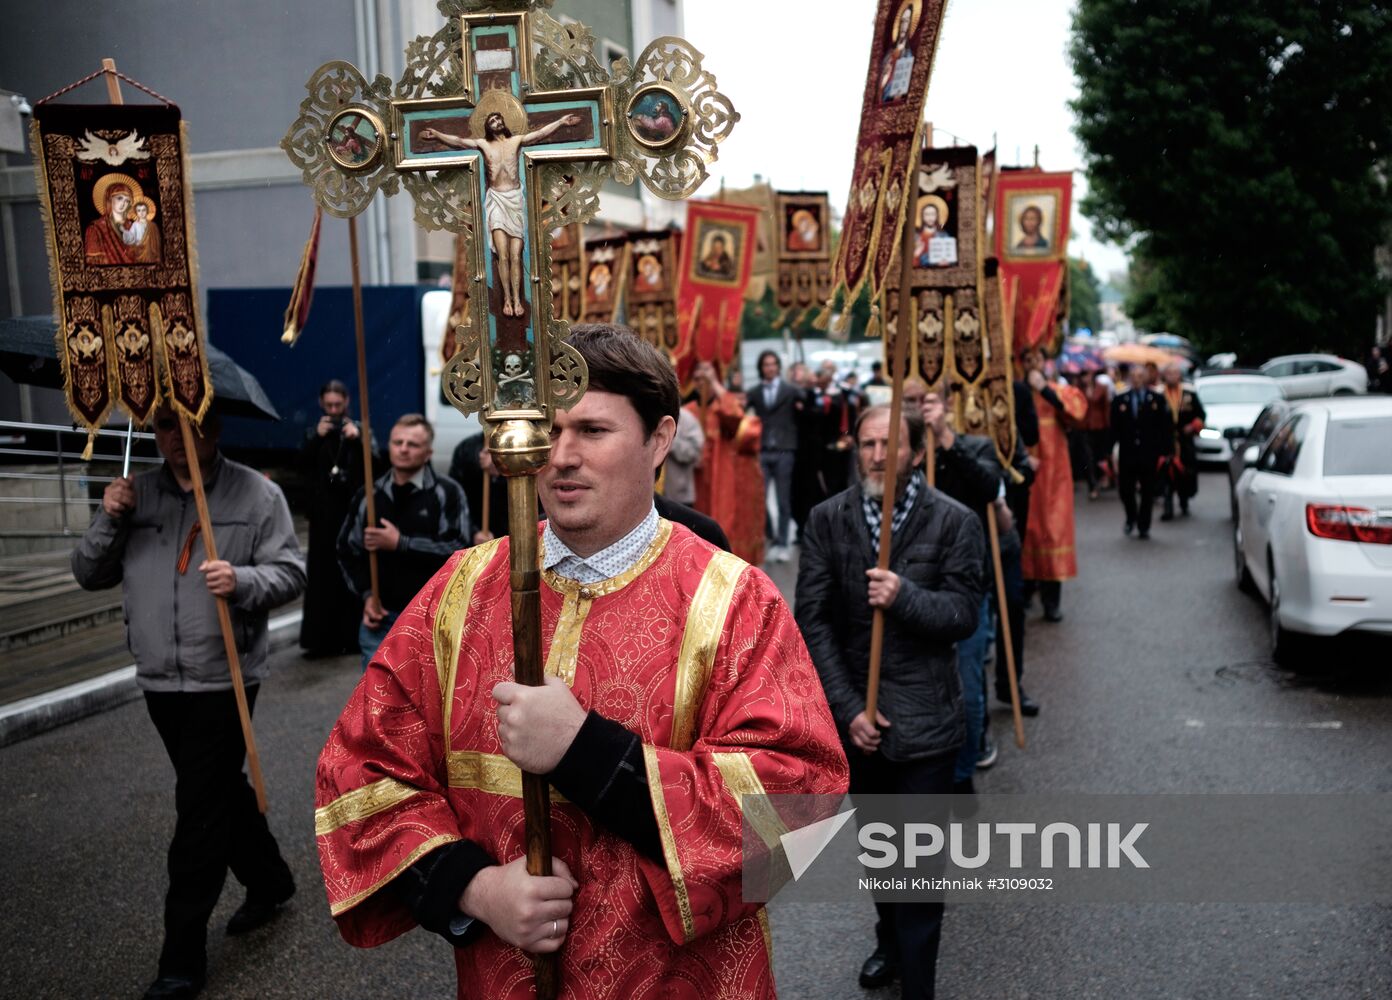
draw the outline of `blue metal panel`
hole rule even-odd
[[[323,383],[335,377],[348,385],[352,401],[350,409],[355,419],[359,414],[351,287],[316,288],[309,321],[296,347],[290,348],[280,342],[284,310],[290,298],[290,288],[209,289],[207,315],[208,338],[256,377],[284,419],[279,423],[232,418],[224,421],[223,445],[236,449],[299,449],[305,430],[319,420],[318,392]],[[379,443],[385,441],[385,431],[401,414],[424,411],[424,358],[420,325],[420,299],[429,288],[416,286],[368,286],[363,289],[367,355],[374,434]]]

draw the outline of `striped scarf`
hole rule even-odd
[[[891,526],[892,533],[898,533],[902,528],[916,501],[921,489],[927,485],[922,473],[916,469],[910,477],[902,495],[897,498],[894,505]],[[862,509],[871,538],[873,547],[878,550],[880,542],[880,531],[882,520],[882,501],[862,493]]]

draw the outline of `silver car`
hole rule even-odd
[[[1274,358],[1262,365],[1260,372],[1279,381],[1287,399],[1293,399],[1367,393],[1368,386],[1367,372],[1362,364],[1327,354],[1298,354]]]

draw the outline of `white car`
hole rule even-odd
[[[1262,365],[1260,371],[1280,383],[1287,398],[1292,399],[1367,393],[1368,385],[1367,370],[1359,363],[1328,354],[1299,354],[1274,358]]]
[[[1290,660],[1292,643],[1300,635],[1334,636],[1351,630],[1392,636],[1392,396],[1368,396],[1359,398],[1317,400],[1297,404],[1264,447],[1254,467],[1246,469],[1238,481],[1234,547],[1238,585],[1244,589],[1256,589],[1269,603],[1273,656],[1279,661]]]
[[[1258,416],[1270,402],[1283,398],[1282,388],[1274,379],[1264,375],[1233,375],[1219,374],[1196,378],[1194,386],[1205,411],[1205,426],[1195,441],[1196,457],[1200,463],[1226,463],[1231,459],[1233,447],[1246,438]]]

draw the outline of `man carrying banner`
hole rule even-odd
[[[229,869],[247,889],[247,898],[226,926],[229,934],[244,933],[265,924],[295,891],[293,879],[242,770],[245,748],[214,601],[223,596],[231,606],[248,703],[252,708],[267,668],[267,611],[296,597],[305,586],[304,566],[286,502],[278,487],[254,470],[224,458],[218,451],[219,418],[210,413],[195,443],[211,515],[218,525],[219,561],[205,560],[188,459],[178,420],[168,408],[159,409],[154,420],[156,445],[166,461],[160,469],[109,483],[101,506],[71,559],[74,576],[83,588],[93,590],[122,585],[136,679],[175,770],[176,827],[168,852],[169,882],[158,976],[145,995],[148,1000],[196,996],[205,981],[207,927]]]
[[[741,793],[844,793],[847,767],[812,664],[787,606],[765,574],[655,514],[653,476],[669,450],[680,400],[675,375],[660,351],[623,328],[590,326],[570,338],[589,370],[589,390],[571,410],[556,414],[549,462],[537,484],[548,516],[541,533],[544,687],[513,684],[513,628],[509,605],[509,538],[487,543],[453,558],[402,614],[338,721],[319,761],[316,828],[331,909],[346,940],[361,947],[382,944],[420,923],[453,945],[461,997],[520,998],[534,996],[529,953],[559,953],[565,993],[579,998],[770,998],[775,994],[763,908],[741,899]],[[553,876],[531,876],[525,868],[521,771],[544,775],[562,797],[552,798]]]
[[[888,455],[890,407],[876,406],[864,411],[855,430],[861,481],[813,509],[802,543],[796,594],[796,613],[848,755],[852,794],[946,794],[952,792],[955,760],[967,734],[954,644],[973,635],[983,597],[985,550],[981,526],[970,510],[929,486],[916,467],[925,454],[925,427],[917,410],[904,411],[896,456]],[[902,974],[904,998],[931,998],[944,908],[942,903],[878,904],[877,947],[862,967],[859,982],[865,989],[886,986]],[[887,614],[881,672],[884,681],[874,719],[867,718],[867,683],[872,613],[879,607]],[[875,567],[881,531],[892,528],[895,540],[890,570]],[[885,490],[895,489],[892,525],[882,525],[881,501]]]

